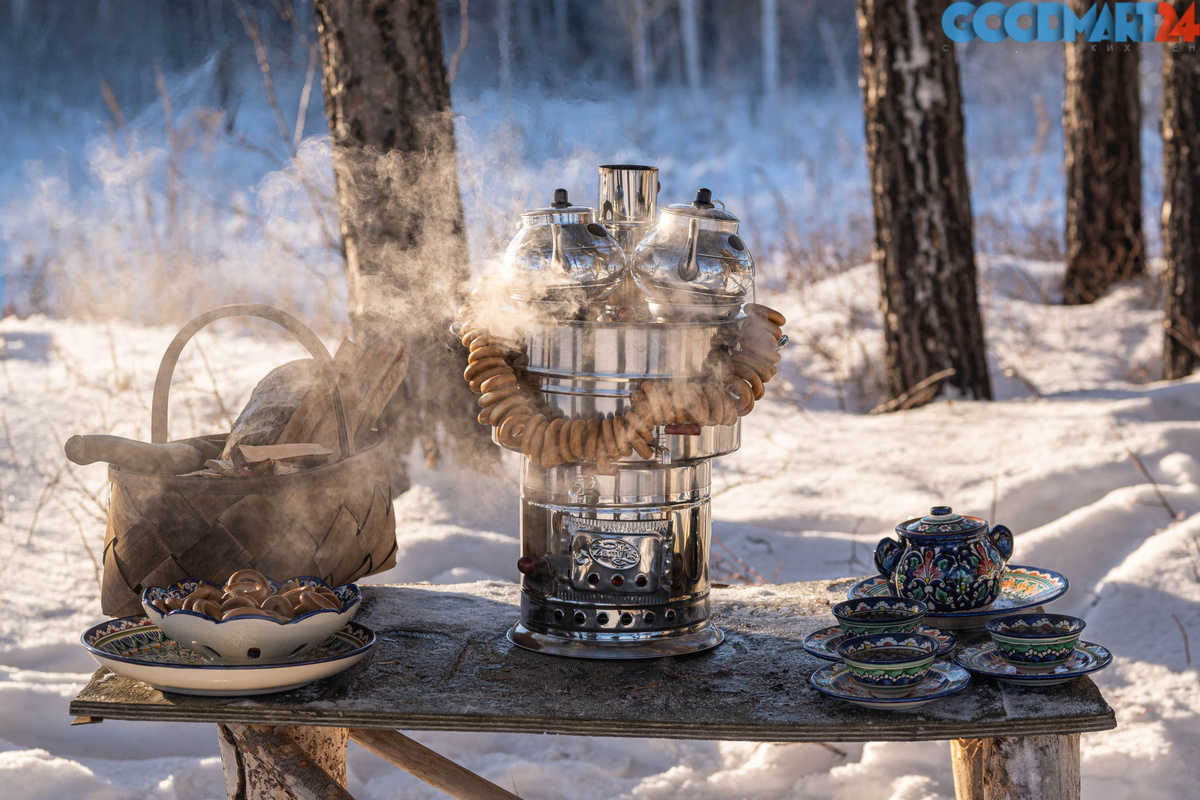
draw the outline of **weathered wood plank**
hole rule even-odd
[[[522,650],[508,643],[503,633],[518,617],[518,588],[493,581],[459,586],[364,587],[364,606],[357,619],[377,631],[381,643],[369,657],[343,675],[288,693],[247,698],[204,698],[165,694],[101,669],[69,707],[72,714],[112,718],[426,730],[458,730],[763,741],[846,741],[921,740],[1087,732],[1115,728],[1114,714],[1089,678],[1039,690],[1021,690],[981,679],[962,694],[907,712],[870,711],[820,696],[808,683],[809,674],[826,663],[807,654],[800,643],[809,632],[834,623],[828,607],[843,598],[851,580],[713,590],[715,614],[728,641],[709,653],[635,662],[600,662],[551,657]]]
[[[1079,800],[1081,787],[1079,734],[1068,734],[953,740],[951,744],[956,796],[957,800]]]
[[[404,735],[394,731],[364,729],[352,731],[349,738],[366,749],[457,800],[519,800],[518,796],[496,785]]]

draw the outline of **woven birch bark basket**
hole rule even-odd
[[[233,316],[254,316],[273,321],[295,336],[315,359],[330,390],[338,430],[340,459],[327,465],[288,475],[243,478],[141,474],[109,466],[111,493],[103,561],[102,611],[111,617],[142,613],[140,595],[147,586],[162,586],[190,576],[221,583],[236,569],[251,568],[278,579],[311,574],[336,585],[394,567],[396,551],[395,527],[384,442],[378,441],[357,452],[348,427],[331,357],[317,336],[296,318],[271,306],[243,304],[222,307],[198,316],[183,327],[167,349],[158,372],[153,393],[151,442],[166,443],[169,390],[174,368],[184,346],[202,328],[217,319]],[[225,435],[205,437],[223,443]]]

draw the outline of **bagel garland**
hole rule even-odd
[[[710,356],[714,363],[713,376],[685,381],[644,379],[629,399],[629,408],[621,415],[567,418],[542,404],[536,390],[526,385],[518,374],[529,361],[523,352],[488,332],[476,319],[470,304],[459,309],[462,324],[460,341],[469,351],[464,379],[479,396],[478,422],[495,427],[497,441],[506,448],[518,450],[545,469],[567,464],[594,462],[601,473],[612,473],[612,462],[637,454],[648,460],[656,452],[654,427],[668,424],[731,425],[750,412],[765,395],[765,386],[777,373],[785,318],[780,312],[755,302],[744,305],[745,317],[729,350],[719,345]]]

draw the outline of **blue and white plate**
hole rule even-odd
[[[1012,665],[1001,657],[993,642],[967,647],[960,651],[955,658],[958,663],[974,674],[995,679],[1004,683],[1021,686],[1054,686],[1096,672],[1108,666],[1112,660],[1112,653],[1102,646],[1094,643],[1080,641],[1073,655],[1063,663],[1050,670],[1032,670]]]
[[[981,627],[989,620],[996,617],[1016,613],[1044,605],[1063,596],[1070,587],[1066,577],[1052,570],[1026,566],[1008,565],[1001,579],[1000,593],[996,600],[987,607],[957,612],[927,613],[924,619],[925,623],[941,629],[959,629]],[[891,595],[893,591],[885,576],[873,576],[858,583],[847,593],[850,599]]]
[[[943,661],[935,661],[925,679],[902,696],[877,697],[850,677],[847,667],[843,664],[829,664],[817,670],[810,678],[811,685],[820,693],[867,708],[890,710],[903,710],[915,708],[962,691],[969,686],[971,678],[968,672],[956,664]]]
[[[836,651],[838,646],[851,637],[844,632],[841,627],[837,625],[810,633],[803,641],[803,646],[806,651],[819,658],[832,661],[841,661]],[[952,652],[956,645],[956,640],[953,635],[929,626],[922,625],[915,631],[937,638],[941,644],[937,656],[945,656]]]
[[[144,682],[162,691],[205,696],[243,696],[287,691],[342,672],[356,663],[376,645],[376,636],[371,630],[357,623],[349,623],[316,648],[297,658],[273,664],[217,665],[208,663],[198,654],[168,637],[145,615],[137,615],[108,621],[89,629],[80,639],[97,663],[118,674]]]

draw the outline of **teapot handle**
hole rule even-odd
[[[874,563],[881,575],[890,578],[899,560],[902,550],[901,544],[889,537],[884,537],[878,543],[874,553]]]
[[[1014,538],[1012,532],[1005,525],[999,524],[989,530],[988,536],[1006,562],[1010,558],[1013,552],[1014,544]]]

